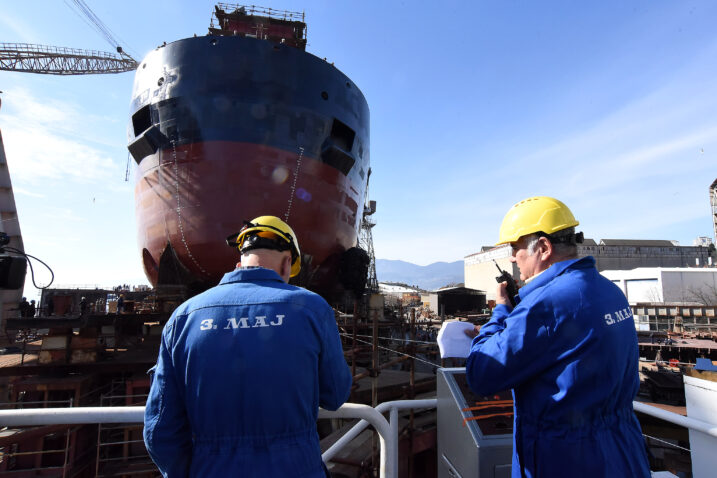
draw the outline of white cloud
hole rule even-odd
[[[67,208],[48,208],[46,214],[58,221],[62,223],[72,222],[77,223],[87,223],[87,218],[79,214],[75,210]]]
[[[26,190],[26,189],[13,186],[13,191],[15,195],[23,195],[31,197],[40,198],[44,198],[47,197],[43,194],[33,191]]]
[[[92,116],[84,120],[82,112],[76,106],[56,100],[46,101],[21,89],[6,96],[5,110],[0,118],[3,122],[3,136],[8,163],[12,177],[19,185],[37,185],[41,179],[66,180],[82,183],[108,180],[117,169],[111,158],[107,154],[88,144],[87,138],[83,138],[83,126],[92,121]]]
[[[94,148],[66,139],[54,134],[34,131],[21,127],[5,128],[8,137],[5,142],[7,159],[12,176],[20,181],[29,184],[36,183],[38,179],[49,179],[58,180],[67,179],[79,182],[88,182],[99,181],[108,179],[115,168],[110,158]]]
[[[3,41],[9,42],[26,43],[33,43],[39,37],[32,25],[19,19],[18,17],[11,16],[7,9],[3,9],[3,14],[0,18],[0,31],[3,31],[4,36]]]

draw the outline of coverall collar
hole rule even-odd
[[[587,256],[581,258],[564,260],[553,264],[550,267],[534,277],[531,281],[519,289],[518,295],[522,299],[534,290],[545,285],[574,264],[579,268],[595,267],[595,259],[591,256]]]
[[[276,281],[284,283],[281,277],[273,270],[260,267],[241,267],[225,274],[219,283],[220,285],[225,284],[247,281]]]

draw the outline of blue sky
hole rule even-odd
[[[588,238],[671,239],[689,246],[697,236],[713,236],[707,187],[717,176],[717,49],[717,2],[674,0],[576,2],[572,1],[358,2],[305,0],[268,2],[272,8],[306,11],[309,52],[334,63],[362,89],[371,109],[371,198],[378,202],[374,240],[377,258],[404,260],[423,265],[438,261],[456,261],[495,241],[502,216],[518,200],[535,195],[551,195],[570,205]],[[127,182],[126,129],[133,74],[64,77],[0,72],[0,121],[26,250],[54,267],[57,284],[145,284],[134,224],[133,165]],[[160,43],[206,32],[214,1],[104,2],[85,0],[138,60]],[[110,51],[111,47],[63,1],[5,2],[0,20],[0,42],[21,42]],[[47,275],[40,270],[38,280],[46,283]]]

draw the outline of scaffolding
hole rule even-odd
[[[369,257],[369,265],[366,284],[366,289],[370,292],[378,292],[379,289],[376,270],[375,255],[373,244],[372,230],[376,224],[372,217],[376,210],[377,204],[375,200],[369,200],[369,183],[371,174],[371,170],[369,169],[368,177],[366,187],[366,201],[363,212],[359,234],[359,247],[366,251]]]
[[[121,424],[73,425],[55,425],[21,428],[5,428],[0,433],[0,475],[6,472],[18,477],[43,476],[71,477],[79,476],[114,477],[126,476],[143,477],[154,477],[158,475],[158,471],[147,453],[142,436],[143,425],[139,423]],[[147,375],[112,380],[88,391],[85,382],[66,378],[55,381],[20,381],[13,383],[11,402],[0,404],[0,409],[47,408],[82,406],[97,404],[104,407],[129,406],[140,406],[146,403],[150,384]],[[71,395],[68,400],[58,400],[53,397]]]
[[[361,247],[368,253],[369,259],[369,265],[366,285],[366,289],[371,292],[379,292],[376,270],[374,249],[373,244],[372,229],[376,224],[370,216],[375,211],[376,203],[375,201],[371,201],[371,207],[365,209],[361,224],[360,239]]]
[[[4,428],[0,438],[0,474],[11,474],[18,477],[31,476],[72,476],[89,466],[90,460],[82,431],[88,426],[49,425],[29,428]],[[74,399],[67,400],[49,400],[12,402],[0,404],[1,409],[43,408],[52,407],[74,407]]]
[[[126,424],[98,424],[97,433],[95,477],[140,476],[155,477],[158,472],[147,451],[143,439],[143,423],[130,423]],[[128,406],[142,406],[146,404],[150,384],[147,376],[128,379],[122,382],[116,382],[109,393],[101,396],[99,405],[103,407]],[[118,395],[121,386],[125,393]]]

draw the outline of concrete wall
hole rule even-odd
[[[428,295],[429,299],[429,306],[430,310],[436,314],[440,315],[441,311],[439,309],[439,305],[438,294],[436,293],[431,293]]]
[[[647,267],[661,267],[665,268],[684,267],[695,267],[699,262],[699,266],[708,264],[709,258],[709,252],[707,247],[696,246],[671,246],[667,247],[653,246],[614,246],[597,245],[593,246],[579,246],[578,250],[580,257],[590,255],[595,257],[598,271],[611,270],[629,270]]]
[[[698,302],[702,303],[706,299],[709,303],[704,305],[717,305],[717,268],[695,269],[697,268],[679,271],[663,271],[662,276],[662,283],[665,302]]]

